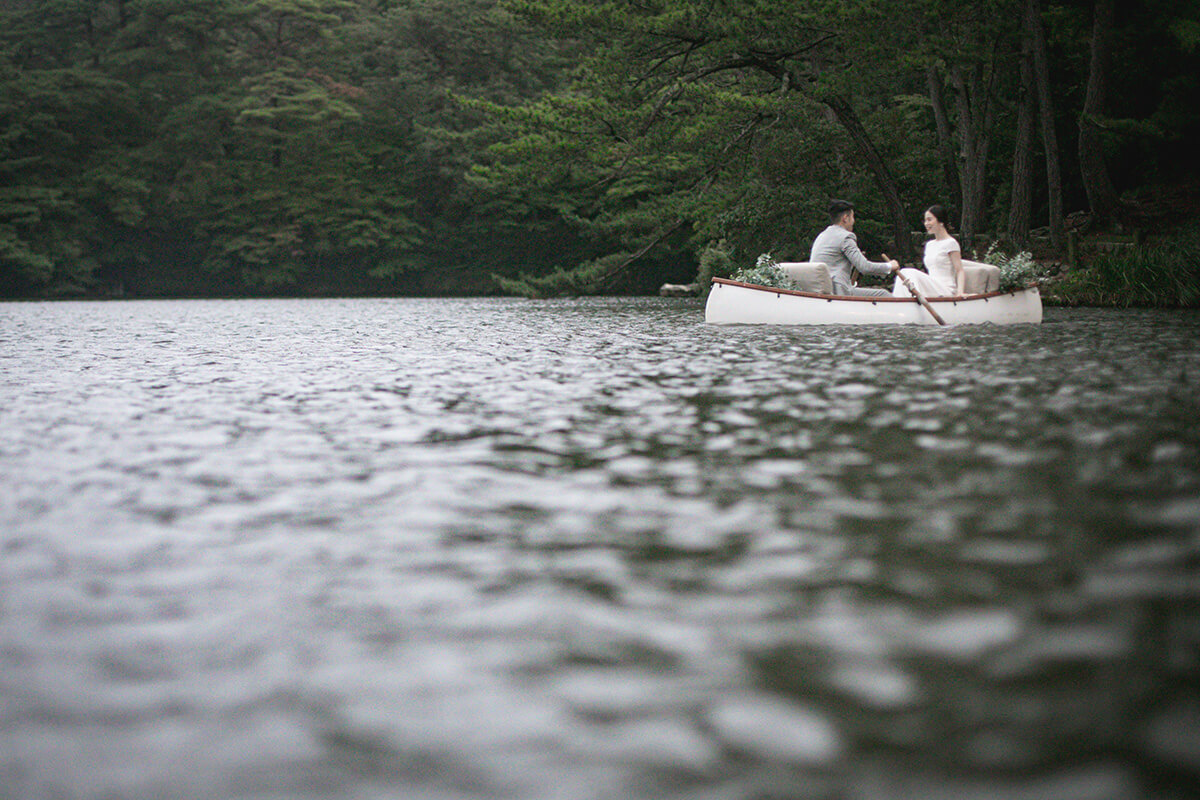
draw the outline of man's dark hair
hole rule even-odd
[[[831,201],[829,208],[829,214],[831,222],[838,223],[843,215],[848,212],[856,210],[854,205],[848,201],[836,199]]]

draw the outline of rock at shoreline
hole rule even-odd
[[[699,284],[693,283],[684,285],[667,283],[662,285],[659,290],[659,295],[663,297],[682,297],[697,296],[699,293]]]

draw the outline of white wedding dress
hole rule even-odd
[[[933,239],[926,242],[923,261],[928,272],[910,268],[901,269],[901,274],[909,278],[920,292],[927,297],[952,296],[956,294],[957,284],[950,256],[952,252],[962,252],[958,243],[952,236],[945,239]],[[901,280],[897,277],[892,294],[897,297],[911,297],[910,293]]]

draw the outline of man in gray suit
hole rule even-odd
[[[843,200],[832,200],[829,212],[832,224],[819,234],[813,242],[810,258],[810,262],[822,262],[829,266],[835,295],[874,296],[891,296],[891,291],[881,288],[856,287],[852,284],[851,273],[852,267],[865,274],[886,275],[900,270],[900,265],[894,258],[883,262],[871,262],[862,253],[858,246],[856,236],[853,231],[855,221],[853,204]]]

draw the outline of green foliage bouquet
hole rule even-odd
[[[754,266],[749,268],[741,268],[733,274],[732,279],[742,282],[775,288],[790,288],[791,282],[787,275],[779,268],[771,253],[764,253],[758,257]]]
[[[1045,278],[1048,274],[1045,268],[1037,263],[1030,252],[1021,251],[1011,256],[998,249],[997,243],[993,243],[983,257],[982,262],[1000,267],[1000,291],[1009,291],[1025,288]]]

